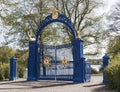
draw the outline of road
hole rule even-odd
[[[24,79],[19,79],[15,81],[1,81],[0,84],[0,92],[114,92],[116,91],[112,91],[107,89],[106,88],[103,84],[102,86],[102,76],[92,76],[91,78],[91,82],[83,83],[79,84],[75,84],[71,82],[65,81],[40,81],[42,80],[35,82],[29,82]]]

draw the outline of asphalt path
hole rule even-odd
[[[44,80],[37,81],[35,82],[36,81],[29,82],[24,79],[19,79],[15,81],[0,81],[0,92],[117,92],[113,90],[108,90],[105,85],[102,84],[102,76],[99,75],[95,76],[95,75],[91,77],[91,81],[89,82],[76,84],[72,82],[68,81],[64,81],[46,80],[48,81]]]

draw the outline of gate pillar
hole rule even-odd
[[[38,70],[37,65],[38,65],[37,61],[39,60],[36,60],[36,56],[35,52],[37,48],[35,42],[36,41],[30,41],[29,44],[29,52],[28,65],[28,73],[27,80],[29,81],[33,81],[38,80],[38,76],[37,78],[38,74],[37,72]]]
[[[103,56],[103,84],[107,84],[108,82],[106,79],[106,71],[105,70],[109,63],[109,61],[110,57],[106,54]]]
[[[10,80],[16,80],[17,78],[17,59],[14,57],[13,56],[10,60]]]
[[[73,45],[73,70],[74,68],[73,72],[74,70],[73,75],[73,81],[76,83],[83,83],[85,80],[85,75],[84,77],[85,73],[85,69],[84,71],[85,67],[85,63],[83,62],[85,62],[85,58],[83,56],[83,41],[80,39],[78,38],[74,40]]]

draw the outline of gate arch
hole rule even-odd
[[[79,38],[77,38],[76,34],[76,30],[73,24],[70,19],[68,19],[65,15],[61,14],[58,13],[58,17],[54,19],[53,17],[52,19],[52,14],[51,14],[45,18],[38,28],[37,32],[36,33],[36,37],[35,41],[30,41],[29,44],[29,51],[28,66],[28,75],[27,79],[28,81],[39,80],[40,67],[38,58],[38,54],[39,50],[38,52],[39,45],[38,43],[39,37],[42,31],[47,25],[52,23],[55,22],[59,22],[64,24],[69,28],[71,33],[73,37],[73,43],[72,41],[73,49],[73,81],[78,83],[82,83],[90,79],[90,76],[89,78],[87,77],[86,79],[86,72],[85,74],[86,70],[85,67],[87,66],[84,66],[88,63],[85,62],[85,59],[83,55],[83,41]],[[88,71],[90,69],[89,67]]]
[[[45,27],[50,24],[54,22],[59,22],[65,24],[68,28],[69,26],[70,31],[73,36],[73,39],[76,39],[76,30],[73,24],[70,19],[68,19],[65,15],[61,14],[58,14],[58,18],[57,19],[53,19],[52,16],[52,14],[51,14],[44,19],[46,20],[43,20],[43,21],[38,28],[36,35],[36,42],[37,42],[40,34],[44,28]]]
[[[61,14],[58,14],[58,18],[54,19],[52,18],[52,14],[51,14],[44,19],[46,20],[43,20],[38,29],[36,35],[36,41],[35,39],[36,43],[36,51],[35,49],[36,53],[35,51],[36,55],[36,58],[35,56],[36,60],[35,61],[39,60],[38,55],[37,57],[37,53],[40,51],[38,51],[39,45],[38,43],[39,37],[44,28],[48,25],[52,23],[58,22],[63,24],[67,26],[70,30],[69,30],[71,33],[73,37],[73,40],[76,39],[76,32],[75,28],[73,24],[70,20],[71,19],[68,19],[65,15]],[[39,66],[35,66],[39,68],[40,67],[41,67],[41,65]],[[38,73],[40,73],[41,70],[38,70]],[[39,80],[39,75],[42,76],[40,75],[42,74],[38,74],[38,78]],[[69,79],[61,79],[64,80],[71,80]],[[55,48],[57,47],[56,45]],[[56,77],[55,78],[56,80]]]

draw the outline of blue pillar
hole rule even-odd
[[[37,47],[35,41],[31,41],[29,42],[28,75],[27,79],[28,81],[35,81],[35,80],[38,80],[38,60],[35,58],[39,56],[36,56],[36,49],[39,49]],[[38,52],[37,52],[38,53]],[[38,55],[38,54],[37,55]]]
[[[13,56],[10,60],[10,80],[16,80],[17,78],[17,59],[14,57]]]
[[[107,84],[108,82],[106,79],[105,67],[106,68],[108,66],[110,57],[106,54],[103,56],[103,84]]]
[[[75,39],[73,43],[73,70],[74,68],[73,72],[74,71],[73,75],[74,73],[73,77],[73,81],[76,83],[84,83],[85,81],[85,58],[83,56],[83,41],[80,39]]]

